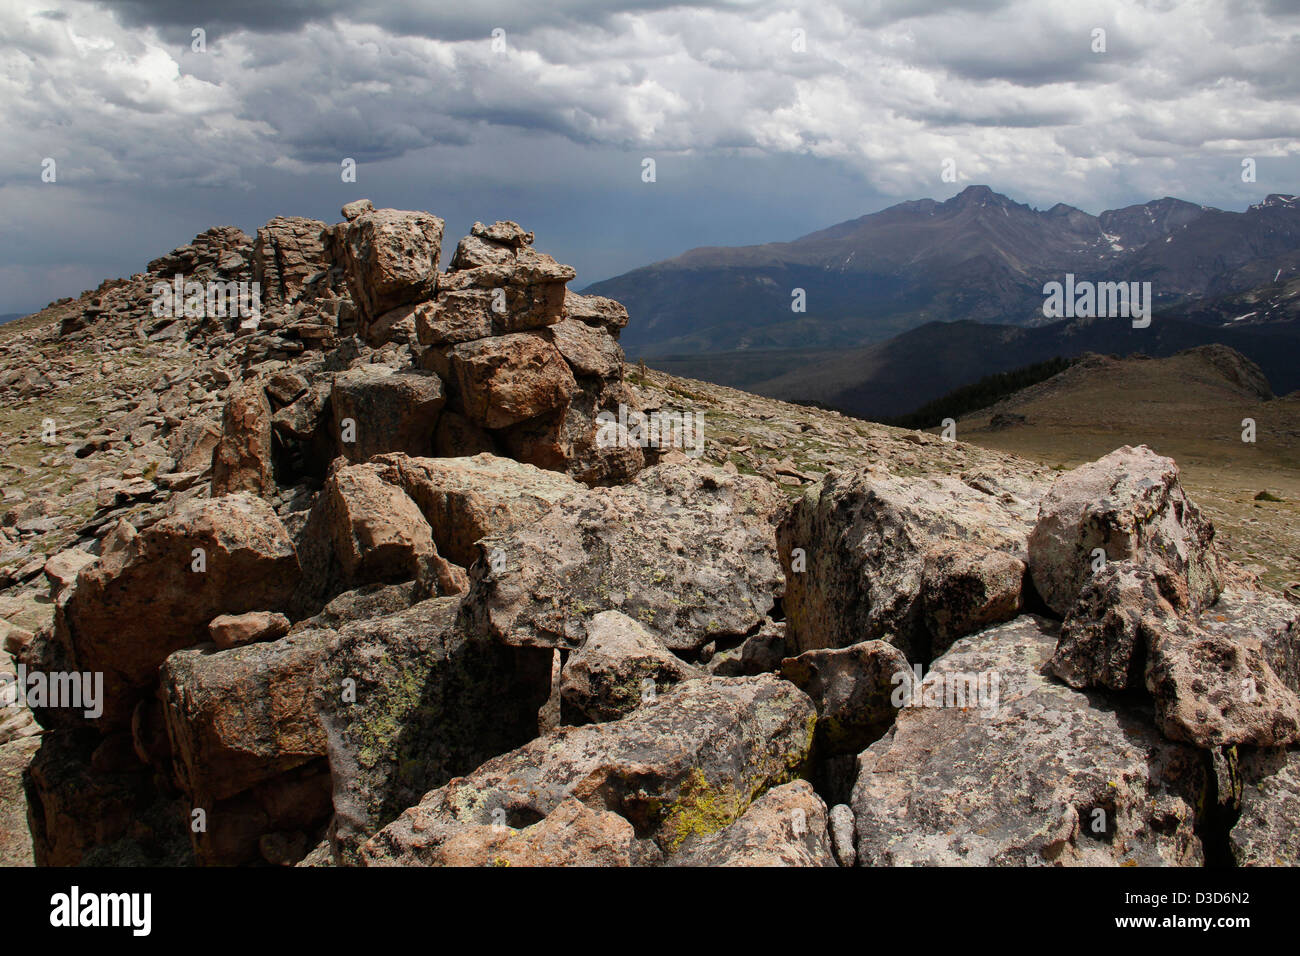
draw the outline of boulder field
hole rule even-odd
[[[340,224],[277,217],[251,237],[225,226],[59,309],[60,320],[33,339],[48,365],[13,375],[24,344],[0,345],[0,399],[33,409],[26,431],[0,437],[10,454],[59,435],[7,478],[0,534],[1,691],[0,861],[47,865],[518,866],[1293,865],[1300,861],[1300,611],[1219,555],[1213,526],[1181,488],[1177,464],[1142,445],[1060,472],[931,437],[768,402],[768,412],[726,413],[703,392],[627,367],[617,339],[629,316],[617,302],[568,290],[575,271],[534,248],[534,236],[513,222],[476,223],[441,267],[445,223],[429,213],[374,208],[365,200],[346,205]],[[667,408],[716,414],[718,454],[645,439],[632,423]],[[158,288],[256,283],[253,312],[157,309]],[[839,456],[823,468],[785,458],[751,469],[734,434],[747,413],[771,451],[816,434]],[[72,399],[95,395],[97,417]]]

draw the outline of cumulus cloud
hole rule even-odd
[[[1242,205],[1266,191],[1292,191],[1300,168],[1300,74],[1292,68],[1300,48],[1300,16],[1283,0],[1199,0],[1193,3],[1050,0],[842,0],[799,8],[785,0],[555,0],[542,4],[505,0],[419,6],[393,0],[368,3],[244,0],[200,7],[177,0],[15,0],[0,7],[0,108],[7,134],[0,142],[0,195],[12,209],[40,208],[40,160],[55,157],[61,185],[81,190],[130,189],[141,203],[158,187],[247,191],[269,170],[326,181],[346,156],[373,165],[448,149],[466,166],[500,167],[511,185],[554,179],[560,142],[593,151],[664,157],[739,156],[839,164],[862,184],[863,199],[941,195],[970,182],[985,182],[1035,204],[1065,200],[1092,210],[1180,190],[1194,200]],[[1233,177],[1244,155],[1260,159],[1260,187],[1247,194]],[[956,161],[959,183],[939,180],[945,159]],[[484,162],[487,149],[504,150],[515,162]],[[206,49],[192,49],[195,28],[206,30]]]

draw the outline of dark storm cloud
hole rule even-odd
[[[408,0],[387,0],[359,3],[354,0],[273,0],[233,0],[216,4],[179,0],[82,0],[108,7],[128,25],[157,27],[174,35],[188,35],[192,27],[209,25],[223,29],[270,33],[295,31],[310,23],[328,23],[337,18],[380,26],[397,35],[459,40],[480,38],[495,28],[524,31],[544,26],[602,24],[621,13],[650,13],[682,5],[680,0],[550,0],[522,3],[517,0],[475,0],[471,2],[412,3]],[[755,5],[744,0],[718,0],[689,6],[743,9]]]
[[[1066,202],[1092,211],[1170,194],[1238,209],[1270,192],[1300,191],[1300,2],[1229,0],[1192,5],[1152,0],[856,0],[799,5],[781,0],[572,0],[462,3],[248,2],[197,4],[160,0],[8,0],[0,9],[0,194],[10,228],[0,234],[0,313],[80,290],[68,285],[129,271],[215,222],[236,218],[246,229],[279,212],[333,218],[340,203],[373,192],[377,202],[480,218],[515,217],[561,240],[584,281],[701,243],[780,239],[876,209],[895,199],[949,195],[970,182],[984,182],[1032,205]],[[652,187],[639,179],[642,158],[655,157],[660,177]],[[355,187],[339,180],[344,157],[361,164]],[[1258,182],[1240,182],[1242,157],[1258,161]],[[41,163],[57,160],[58,183],[42,183]],[[1106,29],[1106,51],[1092,50],[1092,30]],[[208,42],[196,52],[190,33],[201,25]],[[955,184],[939,177],[950,160],[959,173]]]

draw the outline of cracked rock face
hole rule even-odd
[[[1042,618],[1026,616],[959,640],[935,665],[927,680],[995,673],[999,676],[996,707],[924,706],[901,711],[894,729],[862,754],[853,795],[859,865],[1200,865],[1205,854],[1193,826],[1207,784],[1205,763],[1196,749],[1164,739],[1155,729],[1150,714],[1055,683],[1044,671],[1056,643],[1055,627]]]
[[[228,401],[223,414],[221,438],[211,459],[213,496],[243,492],[265,497],[274,494],[275,484],[272,468],[272,411],[261,381],[255,380],[241,384]]]
[[[528,656],[470,633],[458,622],[459,600],[446,598],[424,601],[407,610],[357,621],[340,628],[320,658],[310,700],[324,730],[333,787],[334,816],[330,836],[335,859],[344,863],[356,862],[359,846],[432,789],[446,784],[453,776],[467,774],[494,755],[521,745],[537,733],[537,713],[549,692],[549,657]]]
[[[1127,561],[1152,569],[1175,599],[1176,606],[1198,611],[1212,604],[1223,586],[1217,556],[1213,548],[1214,529],[1183,492],[1174,460],[1156,455],[1149,448],[1124,446],[1104,457],[1059,476],[1042,500],[1037,523],[1029,540],[1029,567],[1035,586],[1047,605],[1058,614],[1066,614],[1091,572],[1097,548],[1103,552],[1105,561]]]
[[[329,268],[330,262],[325,223],[301,217],[275,217],[259,230],[252,251],[254,274],[261,287],[263,300],[268,304],[290,302],[297,298],[310,278]]]
[[[1240,815],[1229,834],[1229,843],[1234,862],[1239,866],[1296,866],[1300,861],[1300,830],[1295,826],[1300,810],[1300,753],[1279,749],[1248,750],[1241,760],[1241,773],[1246,781],[1242,790]]]
[[[778,504],[765,482],[712,470],[695,470],[679,465],[662,465],[641,473],[629,484],[613,488],[598,488],[559,500],[539,520],[479,541],[481,559],[473,568],[466,606],[475,624],[505,643],[520,646],[576,648],[585,640],[594,615],[615,609],[641,623],[672,651],[692,652],[721,637],[745,635],[760,626],[781,590],[769,520]]]
[[[1022,568],[1027,536],[1032,526],[1032,504],[1009,494],[994,495],[952,478],[900,479],[870,467],[858,471],[834,473],[808,489],[777,529],[780,554],[787,581],[785,601],[791,649],[798,651],[848,646],[864,640],[887,640],[914,660],[928,658],[936,642],[943,647],[961,634],[1015,615],[1021,605]]]

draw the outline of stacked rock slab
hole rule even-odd
[[[160,672],[160,690],[177,779],[189,802],[195,857],[201,865],[234,865],[267,859],[262,843],[300,844],[304,854],[330,814],[330,780],[325,760],[324,732],[304,704],[310,692],[313,672],[331,633],[305,629],[279,639],[218,651],[210,646],[180,651],[170,656]]]
[[[438,445],[466,453],[495,449],[521,461],[569,473],[592,485],[626,480],[644,465],[644,454],[635,443],[600,443],[597,416],[631,400],[623,384],[623,354],[616,335],[626,320],[626,311],[609,300],[578,296],[565,288],[575,271],[532,248],[533,236],[510,221],[486,226],[478,222],[458,245],[435,300],[416,306],[413,317],[419,344],[425,348],[420,362],[447,379],[450,413],[439,428]]]
[[[376,329],[390,326],[383,316],[403,306],[433,297],[437,289],[439,260],[444,226],[444,221],[427,213],[389,209],[370,209],[334,227],[334,239],[343,264],[349,289],[360,314],[360,334],[368,341],[374,341]]]
[[[214,825],[192,847],[200,862],[287,861],[317,822],[325,748],[311,733],[298,683],[320,644],[285,630],[305,617],[396,614],[415,602],[464,591],[478,539],[534,517],[581,487],[562,472],[595,484],[625,480],[645,464],[635,443],[597,447],[595,415],[627,399],[617,335],[628,317],[617,302],[568,292],[573,270],[532,249],[533,237],[512,223],[478,225],[458,248],[447,277],[439,275],[443,222],[427,213],[376,209],[364,200],[345,206],[343,224],[278,216],[251,237],[229,226],[215,229],[150,264],[148,273],[105,284],[63,324],[62,335],[111,349],[136,342],[171,344],[179,362],[122,423],[132,444],[167,460],[157,478],[102,483],[85,573],[51,565],[59,580],[56,627],[37,636],[26,653],[28,666],[104,673],[103,715],[90,721],[67,709],[39,708],[36,717],[55,732],[28,785],[40,821],[36,858],[68,862],[118,840],[129,826],[126,812],[73,825],[61,808],[75,804],[65,785],[101,795],[105,806],[179,805],[206,812]],[[436,309],[448,328],[464,323],[475,333],[443,335],[438,347],[465,346],[462,354],[427,360],[417,332]],[[235,715],[249,669],[285,685],[270,718],[252,703]],[[220,315],[206,313],[198,286],[245,284]],[[495,456],[474,467],[422,457],[467,450],[538,462],[546,471]],[[180,312],[158,312],[162,287],[185,291]],[[283,806],[291,791],[312,811],[299,820]],[[91,435],[83,449],[92,454],[116,441],[113,435]],[[261,742],[240,753],[234,736],[252,728]],[[506,647],[507,661],[544,655]],[[521,743],[510,737],[491,752]]]
[[[580,296],[565,288],[576,272],[533,248],[533,235],[512,222],[478,223],[458,245],[444,274],[438,272],[444,222],[423,212],[381,209],[361,200],[345,208],[346,221],[330,228],[313,220],[275,219],[261,230],[252,250],[253,271],[268,288],[267,312],[254,327],[240,332],[304,330],[303,322],[324,322],[332,344],[354,314],[359,322],[359,341],[309,365],[302,389],[264,382],[277,448],[250,461],[249,449],[263,450],[266,427],[249,413],[257,406],[256,385],[246,384],[242,398],[231,396],[215,478],[221,490],[253,488],[273,462],[287,476],[321,474],[334,455],[359,463],[388,452],[454,457],[489,452],[569,474],[590,485],[624,482],[646,464],[647,451],[618,426],[620,405],[630,407],[633,399],[623,380],[623,354],[616,338],[627,320],[626,310],[610,299]]]

